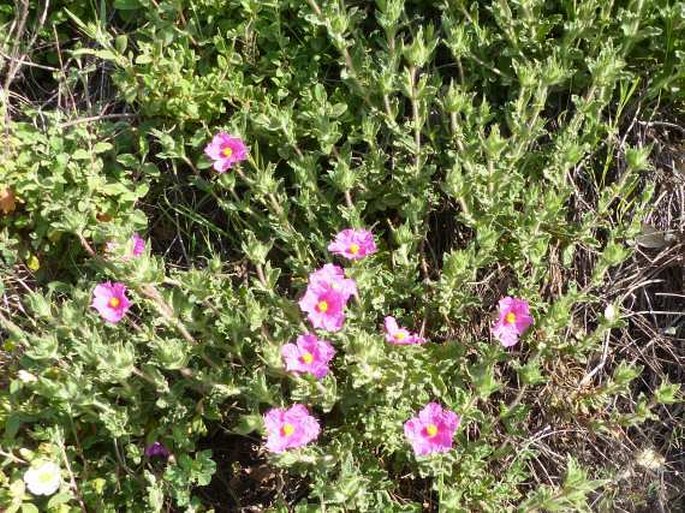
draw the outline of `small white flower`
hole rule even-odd
[[[639,453],[636,458],[636,463],[641,466],[647,469],[653,470],[657,470],[663,466],[666,462],[665,458],[654,450],[650,448],[646,448]]]
[[[17,377],[21,382],[26,383],[35,382],[37,381],[37,377],[31,373],[28,372],[22,369],[17,372]]]
[[[618,312],[616,308],[613,304],[609,304],[605,309],[604,313],[604,317],[610,322],[612,322],[616,320],[618,316]]]
[[[48,496],[53,494],[59,489],[61,482],[60,467],[56,463],[47,461],[37,466],[32,467],[25,472],[23,479],[29,491],[35,495],[43,495]]]

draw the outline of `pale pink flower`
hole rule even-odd
[[[93,298],[91,306],[95,308],[104,320],[111,323],[118,323],[126,313],[130,306],[130,302],[126,296],[126,286],[121,283],[111,283],[109,281],[96,286],[93,293]]]
[[[300,404],[296,404],[287,409],[281,408],[274,408],[268,411],[263,417],[267,438],[266,447],[270,452],[281,453],[288,449],[304,446],[318,437],[320,432],[320,426],[318,420],[310,415],[306,407]]]
[[[142,255],[145,250],[146,244],[145,240],[137,233],[133,233],[125,247],[125,253],[121,257],[122,261],[127,261],[135,257]],[[119,244],[114,241],[108,241],[105,245],[105,252],[111,255],[116,254],[119,250]]]
[[[384,327],[386,335],[386,341],[392,344],[400,345],[421,344],[425,342],[425,339],[416,334],[411,332],[404,328],[399,327],[394,317],[390,316],[386,316],[384,320]]]
[[[336,235],[335,240],[329,244],[328,249],[332,253],[341,255],[349,259],[356,260],[364,258],[366,256],[376,252],[377,250],[373,235],[370,231],[363,229],[344,229]]]
[[[526,300],[512,297],[501,298],[498,304],[499,306],[498,318],[492,327],[492,332],[494,337],[499,340],[504,347],[509,347],[515,345],[518,341],[520,335],[523,334],[534,321],[530,314],[528,302]]]
[[[235,137],[224,132],[220,132],[215,135],[210,143],[206,146],[204,151],[207,156],[214,161],[213,167],[217,172],[222,173],[226,172],[235,163],[247,159],[248,150],[242,139]]]
[[[110,255],[111,255],[116,252],[119,245],[117,242],[113,241],[107,241],[105,245],[105,252]]]
[[[422,456],[438,452],[448,452],[452,447],[454,434],[460,423],[460,417],[452,411],[444,409],[438,403],[430,402],[422,409],[417,416],[404,423],[404,432],[416,455]]]
[[[296,344],[290,343],[284,345],[281,349],[281,354],[286,366],[286,370],[297,374],[302,373],[311,373],[316,379],[321,379],[329,372],[329,368],[328,364],[335,354],[334,348],[328,341],[318,339],[314,334],[305,334],[298,336]]]
[[[309,285],[305,294],[299,302],[300,308],[306,313],[314,328],[321,329],[331,332],[339,331],[342,327],[345,319],[344,309],[346,302],[346,296],[341,291],[333,289],[330,284],[324,283],[315,283]]]

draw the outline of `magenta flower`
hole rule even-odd
[[[146,242],[138,233],[134,233],[131,237],[130,242],[131,248],[130,252],[131,256],[136,257],[140,256],[145,250]]]
[[[207,156],[214,161],[213,167],[217,172],[222,173],[226,172],[235,163],[247,159],[248,150],[244,143],[240,138],[232,136],[224,132],[220,132],[215,135],[210,143],[206,146],[204,151]]]
[[[345,315],[343,310],[346,303],[346,298],[343,293],[332,288],[329,284],[322,283],[320,284],[310,284],[307,289],[304,296],[299,302],[300,308],[306,313],[314,328],[321,329],[331,332],[339,331],[342,327],[345,319]]]
[[[266,448],[270,451],[277,453],[283,452],[287,449],[301,447],[316,439],[321,431],[318,420],[310,415],[306,407],[300,404],[295,404],[288,409],[280,408],[274,408],[268,411],[263,417],[267,435]]]
[[[452,447],[454,434],[460,423],[460,417],[455,413],[449,410],[444,410],[438,403],[430,402],[422,409],[417,416],[404,423],[404,432],[416,455],[422,456],[438,452],[448,452]]]
[[[335,240],[329,244],[328,249],[332,253],[340,255],[353,260],[357,260],[376,252],[377,250],[373,235],[370,231],[363,229],[344,229],[336,235]]]
[[[130,306],[130,302],[126,296],[126,286],[121,283],[111,283],[109,281],[96,286],[93,293],[93,299],[91,306],[95,308],[104,320],[111,323],[118,323],[126,313]]]
[[[354,280],[345,278],[343,269],[333,264],[326,264],[324,267],[312,273],[309,278],[309,283],[305,294],[299,302],[301,309],[307,314],[310,321],[315,328],[333,332],[341,330],[345,317],[344,308],[350,296],[357,293],[357,288]]]
[[[416,334],[412,333],[406,329],[399,327],[394,317],[390,316],[386,316],[384,320],[384,327],[386,334],[386,341],[392,344],[400,345],[421,344],[425,342],[425,339]]]
[[[530,314],[528,302],[526,300],[512,297],[501,298],[498,304],[499,306],[498,318],[492,327],[492,333],[495,338],[499,340],[504,347],[509,347],[515,345],[518,341],[520,335],[523,334],[534,321]]]
[[[319,340],[314,334],[306,334],[298,336],[296,344],[290,343],[284,345],[281,350],[281,354],[286,366],[286,370],[297,374],[302,373],[309,373],[318,379],[323,378],[329,371],[328,364],[335,354],[333,346],[327,340]]]

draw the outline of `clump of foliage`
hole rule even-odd
[[[275,490],[269,505],[277,510],[421,511],[423,502],[439,504],[443,511],[587,511],[590,494],[609,482],[603,469],[586,469],[571,453],[546,481],[536,479],[536,437],[553,425],[576,425],[611,437],[654,416],[658,405],[678,400],[678,387],[662,382],[657,394],[629,401],[640,368],[625,362],[596,376],[587,373],[611,331],[624,323],[620,315],[603,316],[602,289],[608,270],[628,259],[652,190],[643,180],[651,150],[618,137],[627,112],[656,98],[681,101],[685,26],[683,2],[546,2],[534,0],[488,2],[379,0],[373,2],[246,0],[119,0],[93,8],[89,2],[58,2],[45,14],[33,3],[3,13],[5,55],[30,55],[40,79],[17,67],[3,89],[6,142],[0,172],[0,190],[11,190],[14,206],[0,210],[0,248],[5,302],[0,309],[5,377],[1,382],[0,505],[7,511],[209,510],[201,491],[221,469],[204,440],[218,429],[239,437],[263,459],[263,414],[270,409],[304,403],[321,424],[320,435],[305,446],[265,457],[304,491],[294,500]],[[331,262],[343,264],[359,290],[340,331],[321,333],[337,351],[323,380],[286,372],[280,349],[313,328],[298,306],[312,272]],[[417,458],[403,431],[403,424],[433,400],[461,417],[451,451]],[[500,297],[526,298],[536,323],[508,350],[489,333]],[[347,262],[326,249],[337,233],[350,227],[370,229],[379,249],[364,259]],[[241,137],[250,156],[219,174],[202,150],[219,130]],[[109,281],[125,284],[131,305],[119,322],[105,322],[91,306],[95,286]],[[61,487],[49,498],[26,489],[25,471],[47,459],[61,466]],[[381,325],[390,315],[429,341],[400,347],[387,342]],[[130,237],[145,233],[147,250],[131,259]],[[35,22],[34,48],[29,34],[15,32]],[[35,83],[52,84],[57,100]],[[25,25],[10,25],[15,14]]]

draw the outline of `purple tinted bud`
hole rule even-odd
[[[149,458],[155,457],[166,458],[170,457],[170,451],[161,443],[156,441],[150,445],[145,449],[145,456]]]

